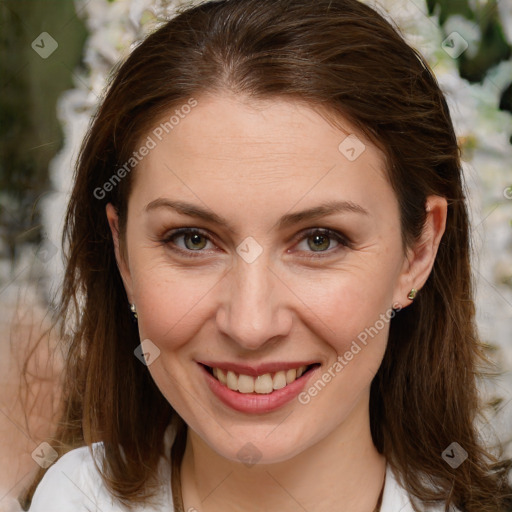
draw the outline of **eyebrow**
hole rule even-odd
[[[308,209],[283,215],[279,220],[277,224],[279,229],[285,229],[285,228],[305,220],[312,220],[338,213],[354,213],[362,215],[369,216],[369,211],[357,204],[350,201],[343,200],[341,201],[329,201]],[[147,212],[161,208],[169,208],[174,210],[181,214],[202,219],[209,222],[226,226],[230,231],[237,232],[232,227],[227,220],[209,209],[198,206],[187,202],[171,200],[166,198],[159,198],[147,204],[144,210]]]

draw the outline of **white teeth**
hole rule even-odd
[[[272,378],[270,374],[264,374],[256,378],[254,386],[254,390],[256,393],[265,394],[271,393],[273,390],[273,383]]]
[[[219,381],[225,385],[227,385],[227,379],[226,375],[222,369],[218,368],[217,370],[217,374],[216,376]],[[215,371],[214,374],[215,376]]]
[[[238,379],[235,373],[231,371],[227,371],[227,387],[232,390],[234,391],[238,391]]]
[[[280,389],[286,386],[287,382],[286,381],[286,375],[285,371],[279,371],[274,375],[273,382],[273,389],[276,390]]]
[[[307,366],[302,366],[296,369],[283,370],[276,372],[273,376],[269,373],[255,377],[242,374],[239,375],[232,371],[225,371],[219,368],[213,368],[212,371],[214,377],[231,390],[246,394],[254,393],[263,394],[267,394],[271,393],[275,390],[281,389],[290,384],[303,375],[306,370]]]
[[[254,379],[250,376],[246,375],[239,375],[238,380],[238,390],[242,393],[253,393],[255,390],[255,383]]]
[[[296,374],[296,369],[288,369],[286,373],[286,380],[287,384],[289,384],[295,380],[296,380],[297,375]]]

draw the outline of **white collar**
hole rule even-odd
[[[380,512],[414,512],[408,494],[404,488],[399,485],[391,468],[388,463],[386,470],[385,484]]]
[[[386,470],[386,477],[381,507],[380,512],[415,512],[415,509],[413,508],[410,496],[406,490],[400,485],[390,465],[388,463]],[[444,504],[439,504],[437,505],[431,505],[424,509],[430,512],[441,512],[445,510]],[[459,509],[449,508],[454,512],[455,512]]]

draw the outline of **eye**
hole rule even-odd
[[[208,243],[212,243],[210,238],[207,234],[196,228],[181,228],[173,231],[161,241],[167,245],[171,245],[176,246],[172,249],[183,253],[202,252],[206,248]],[[187,254],[187,256],[196,256],[191,254]]]
[[[301,240],[297,247],[304,252],[315,253],[331,253],[343,248],[350,247],[350,243],[342,234],[332,230],[323,228],[314,228],[302,234]]]

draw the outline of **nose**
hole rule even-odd
[[[216,316],[217,326],[221,332],[244,349],[254,351],[289,334],[292,326],[292,310],[287,302],[291,295],[275,271],[270,268],[268,260],[261,255],[255,262],[247,263],[241,258],[237,258],[235,263],[226,276],[221,293],[221,300]]]

